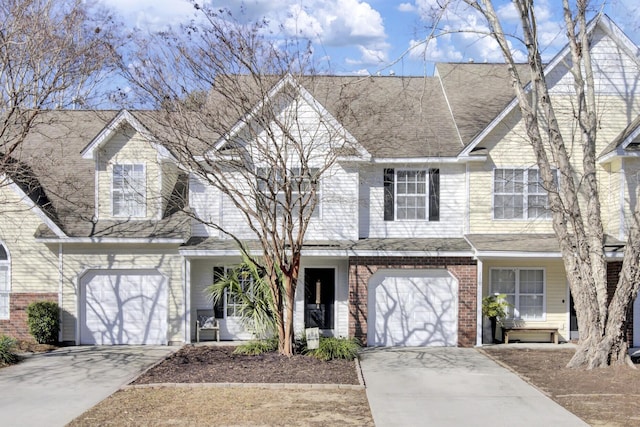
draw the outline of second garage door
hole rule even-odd
[[[380,270],[370,278],[368,289],[367,345],[372,346],[456,346],[458,339],[458,324],[457,320],[458,304],[458,282],[445,270]]]
[[[81,317],[80,344],[112,345],[117,344],[167,344],[167,287],[166,278],[156,270],[91,270],[81,278]]]

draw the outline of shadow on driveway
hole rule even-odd
[[[415,425],[442,426],[550,426],[554,425],[571,426],[588,426],[584,422],[511,372],[500,366],[473,348],[432,347],[428,348],[382,348],[365,349],[361,354],[361,366],[372,414],[377,427]]]
[[[63,426],[129,382],[145,369],[180,348],[179,347],[159,346],[77,346],[29,356],[20,363],[0,370],[0,402],[2,402],[2,426]]]

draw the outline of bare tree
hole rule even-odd
[[[19,157],[16,151],[36,124],[41,112],[53,109],[86,108],[96,104],[96,99],[104,100],[104,94],[97,93],[117,63],[115,49],[120,44],[113,18],[83,0],[6,0],[0,3],[0,151],[4,154],[0,167],[0,171],[4,173],[9,157]]]
[[[622,269],[615,293],[609,303],[607,292],[607,263],[605,251],[605,236],[602,217],[600,191],[596,175],[596,144],[598,133],[598,110],[590,50],[587,16],[589,4],[588,0],[577,0],[573,6],[568,0],[561,1],[570,53],[568,68],[573,80],[572,104],[574,108],[571,118],[558,113],[554,98],[550,93],[541,56],[538,28],[533,0],[512,0],[520,17],[523,43],[528,55],[528,73],[519,74],[509,36],[505,32],[491,0],[463,0],[486,18],[492,37],[497,41],[507,64],[528,137],[533,148],[543,183],[548,192],[553,227],[559,243],[571,292],[574,297],[580,332],[578,349],[568,366],[592,368],[630,363],[626,338],[626,315],[637,294],[640,283],[640,272],[638,268],[640,249],[637,211],[633,214],[634,219],[625,249]],[[572,120],[578,136],[579,153],[573,153],[571,135],[563,134],[563,120]],[[560,176],[559,182],[553,177],[556,167]]]
[[[269,32],[267,22],[240,22],[226,12],[196,6],[198,17],[189,25],[149,36],[141,41],[137,53],[124,67],[136,95],[136,101],[143,100],[151,111],[134,113],[149,127],[154,138],[169,150],[192,175],[192,182],[215,188],[224,195],[225,216],[236,216],[238,220],[230,221],[208,216],[213,209],[191,206],[191,214],[199,221],[217,231],[218,236],[234,240],[240,250],[266,273],[277,314],[276,321],[280,352],[289,356],[293,353],[295,292],[301,265],[301,253],[309,225],[319,212],[318,192],[323,178],[329,174],[339,157],[354,155],[352,140],[310,94],[331,90],[314,79],[315,73],[309,62],[309,46],[305,40],[284,40]]]

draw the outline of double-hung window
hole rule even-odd
[[[543,269],[529,269],[519,268],[497,269],[490,269],[490,292],[493,294],[504,294],[509,305],[509,317],[516,319],[539,321],[545,320],[545,306],[544,302],[545,292],[545,275]]]
[[[0,243],[0,319],[9,319],[10,315],[10,294],[11,290],[10,281],[10,264],[8,254],[4,246]]]
[[[509,169],[495,169],[493,181],[493,210],[495,219],[531,219],[540,218],[547,219],[552,216],[548,208],[548,194],[543,185],[538,169],[522,169],[513,168]],[[557,170],[553,170],[554,178],[557,184]]]
[[[258,168],[256,173],[257,183],[257,190],[263,196],[259,202],[258,209],[262,207],[271,210],[275,207],[277,215],[281,215],[288,210],[294,215],[298,214],[301,205],[306,212],[315,201],[314,209],[310,213],[311,218],[318,218],[320,215],[320,205],[321,195],[319,182],[320,180],[318,176],[319,172],[319,168],[308,168],[305,173],[300,167],[295,167],[287,170],[287,176],[277,169],[263,168]],[[287,201],[287,194],[290,194],[290,202]],[[315,196],[311,193],[315,189]],[[311,197],[316,197],[314,202]]]
[[[420,220],[439,221],[439,169],[410,169],[406,170],[394,169],[384,169],[384,221],[405,220]]]
[[[118,217],[142,217],[146,216],[146,183],[145,168],[143,164],[114,164],[113,169],[112,194],[112,208],[113,216]]]

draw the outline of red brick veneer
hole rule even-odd
[[[349,262],[349,336],[356,337],[366,344],[367,340],[367,320],[368,286],[369,280],[378,270],[385,269],[447,269],[458,281],[458,345],[462,347],[471,347],[476,344],[477,312],[477,261],[468,257],[350,257]]]
[[[27,314],[26,310],[28,305],[34,302],[41,301],[49,301],[58,302],[58,293],[12,293],[10,296],[10,318],[5,320],[0,320],[0,334],[4,334],[17,339],[35,341],[29,333],[27,322]]]

